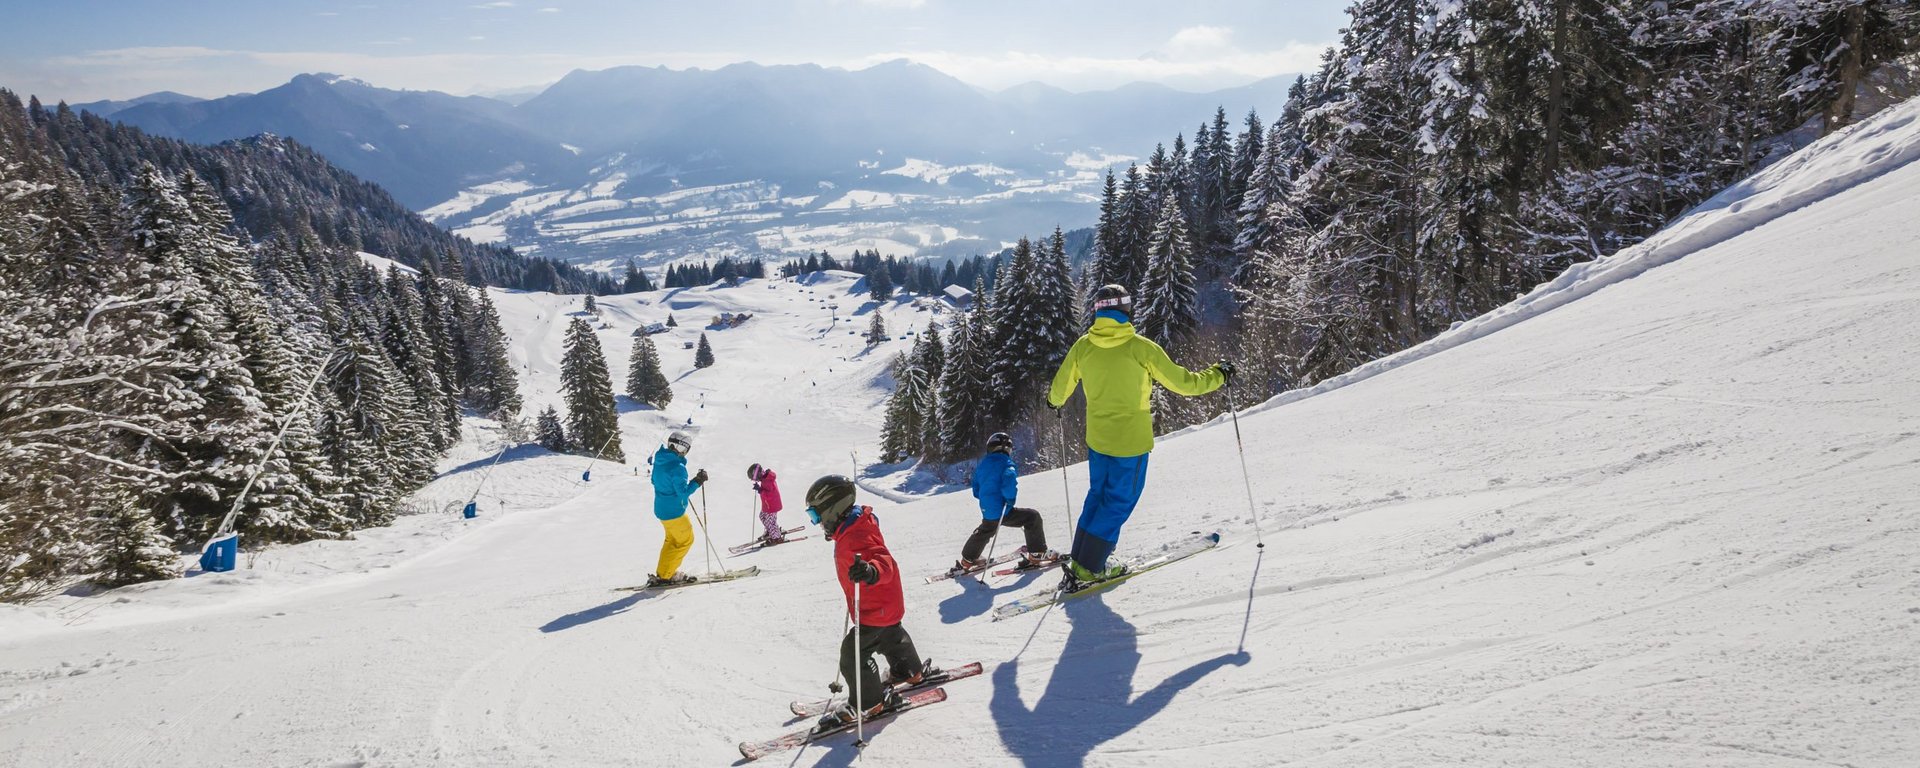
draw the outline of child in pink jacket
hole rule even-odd
[[[778,514],[783,507],[776,481],[778,476],[770,469],[756,463],[749,468],[748,475],[760,500],[760,519],[766,531],[764,538],[768,545],[784,542],[784,536],[778,520]]]

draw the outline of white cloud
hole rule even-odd
[[[544,7],[538,10],[543,13],[559,13],[563,9],[556,7]]]
[[[42,99],[62,98],[74,101],[129,97],[166,89],[212,96],[274,88],[299,73],[322,71],[351,75],[383,87],[440,90],[452,93],[492,92],[551,83],[574,69],[594,70],[626,65],[715,68],[748,59],[767,65],[809,63],[803,58],[784,59],[738,51],[635,51],[586,55],[574,52],[517,54],[475,50],[469,53],[409,54],[394,49],[414,42],[410,37],[369,43],[370,51],[309,51],[268,52],[185,46],[110,49],[45,59],[10,77],[40,84]],[[1046,52],[986,53],[904,49],[839,60],[814,60],[810,63],[856,69],[903,58],[925,64],[974,85],[997,89],[1035,80],[1071,90],[1104,89],[1142,80],[1195,91],[1236,86],[1277,75],[1312,71],[1318,64],[1324,44],[1292,42],[1264,50],[1247,50],[1235,45],[1229,28],[1199,26],[1179,30],[1154,51],[1135,57],[1062,55]]]
[[[488,38],[482,35],[474,35],[467,37],[467,41],[484,41]]]
[[[1166,44],[1166,54],[1173,58],[1207,58],[1236,52],[1231,42],[1232,29],[1224,27],[1200,25],[1181,29]]]
[[[514,7],[514,3],[509,0],[495,0],[497,1],[478,4],[468,6],[475,9],[502,9]]]
[[[836,0],[836,3],[841,3],[865,6],[885,8],[914,9],[921,8],[926,4],[926,0]]]
[[[1130,58],[1062,55],[1017,51],[989,55],[943,51],[908,50],[878,53],[847,63],[852,66],[866,66],[902,57],[922,63],[969,83],[990,88],[1005,88],[1033,80],[1072,90],[1098,90],[1141,81],[1164,83],[1175,87],[1203,90],[1231,87],[1284,74],[1308,72],[1316,68],[1327,44],[1292,42],[1268,50],[1246,51],[1231,44],[1231,31],[1221,27],[1191,27],[1180,31],[1158,50]]]

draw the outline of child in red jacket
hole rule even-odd
[[[778,519],[778,513],[782,510],[783,506],[777,483],[777,476],[772,469],[755,463],[748,469],[748,476],[760,501],[759,517],[766,532],[762,538],[768,546],[783,543],[785,540]]]
[[[849,615],[855,615],[854,584],[862,584],[856,619],[858,624],[843,640],[840,657],[841,673],[856,689],[848,704],[820,718],[820,727],[831,727],[854,721],[855,696],[869,719],[899,705],[901,701],[893,686],[919,683],[925,669],[911,638],[900,624],[904,614],[904,599],[898,566],[887,548],[872,507],[854,505],[856,491],[850,478],[831,474],[816,481],[807,492],[808,515],[834,544],[836,572],[847,601]],[[872,656],[877,654],[887,659],[889,678],[883,684]]]

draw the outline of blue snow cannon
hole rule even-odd
[[[228,572],[236,569],[239,534],[233,533],[209,542],[199,561],[202,570],[206,572]]]

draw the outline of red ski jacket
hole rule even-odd
[[[853,584],[846,574],[856,555],[879,570],[879,582],[862,586],[859,623],[867,627],[885,627],[900,623],[904,615],[904,598],[898,565],[887,548],[871,506],[855,507],[834,534],[836,575],[845,595],[849,614],[853,613]]]

